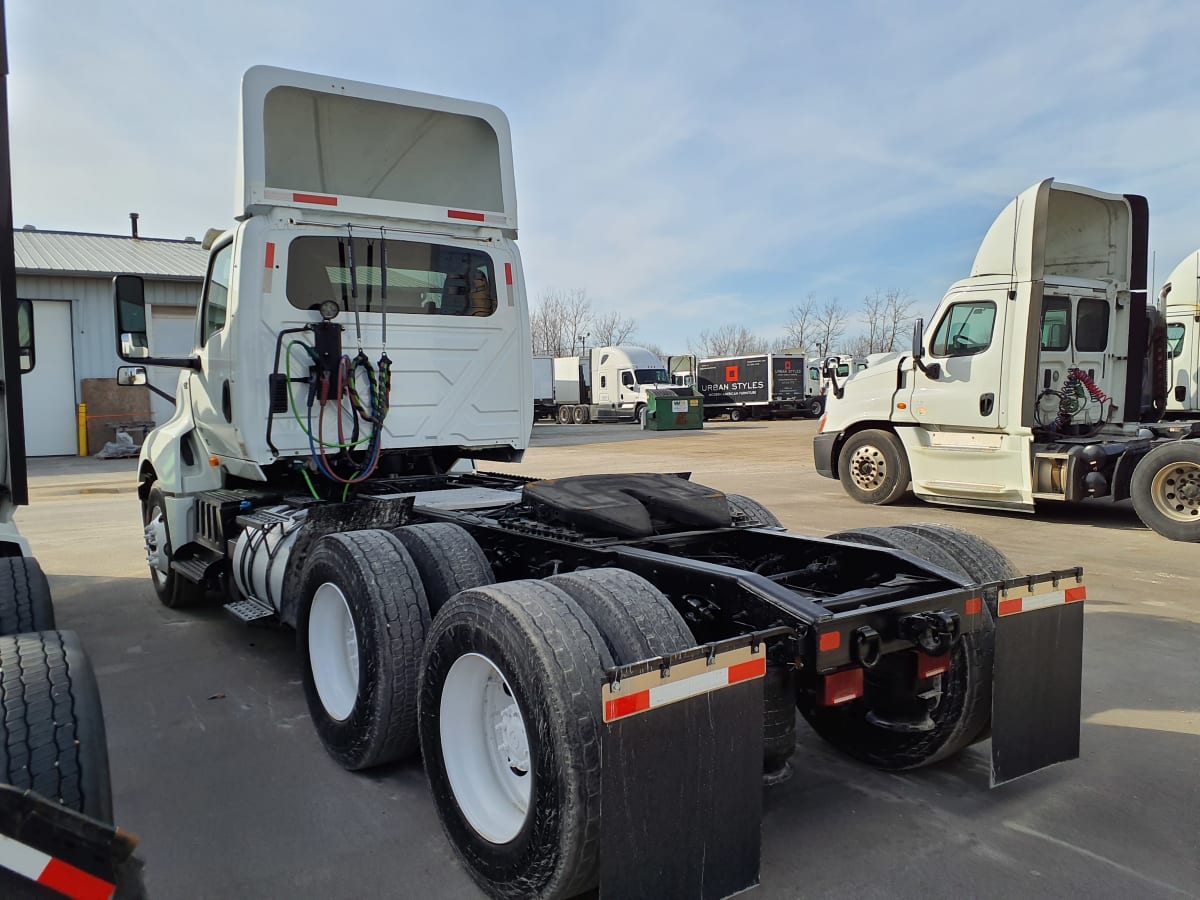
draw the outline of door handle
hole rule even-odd
[[[988,416],[992,413],[994,405],[994,393],[985,393],[980,396],[979,407],[981,416]]]

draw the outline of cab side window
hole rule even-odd
[[[1078,302],[1076,314],[1075,350],[1096,352],[1105,350],[1107,346],[1109,326],[1109,305],[1107,301],[1093,298],[1081,298]]]
[[[17,308],[19,369],[22,374],[33,370],[36,360],[34,349],[34,318],[32,301],[25,299],[19,299]]]
[[[1169,323],[1167,327],[1167,337],[1169,358],[1176,358],[1182,355],[1185,332],[1185,325],[1181,323]]]
[[[202,325],[201,344],[205,345],[211,336],[222,329],[226,322],[233,245],[232,242],[215,253],[211,261],[202,308]]]
[[[984,352],[990,346],[997,310],[996,304],[992,301],[981,300],[957,303],[951,306],[944,315],[935,333],[930,349],[931,355],[938,357],[958,357],[974,355]]]

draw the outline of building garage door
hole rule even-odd
[[[33,319],[34,368],[22,375],[22,387],[27,456],[75,455],[78,451],[78,434],[76,412],[76,386],[73,348],[71,306],[69,301],[32,301]]]
[[[195,340],[195,310],[156,307],[151,310],[150,345],[153,355],[164,357],[187,357],[193,352]],[[169,367],[148,367],[147,372],[150,383],[171,396],[175,396],[178,379],[183,370]],[[152,415],[157,426],[165,423],[174,413],[174,404],[151,392]]]

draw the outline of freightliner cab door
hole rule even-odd
[[[941,369],[935,379],[917,370],[908,373],[909,409],[919,427],[898,429],[908,453],[915,493],[925,499],[960,504],[1025,508],[1032,503],[1027,444],[1006,434],[1006,378],[1011,378],[1006,321],[1010,304],[1007,288],[994,286],[957,290],[943,301],[939,315],[924,336],[925,365],[936,363]]]
[[[245,459],[247,452],[234,425],[235,390],[230,329],[226,329],[229,313],[234,243],[230,242],[213,248],[199,312],[200,322],[199,370],[194,377],[191,393],[193,412],[198,434],[208,455],[226,458]]]

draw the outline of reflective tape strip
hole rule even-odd
[[[293,192],[292,197],[293,202],[327,206],[338,206],[338,198],[335,196],[319,195],[306,193]]]
[[[64,862],[6,836],[0,834],[0,865],[28,879],[75,900],[109,900],[115,892],[115,886]]]
[[[1066,589],[1054,590],[1047,585],[1035,587],[1031,592],[1013,594],[1020,589],[1012,589],[1000,592],[997,610],[998,616],[1002,617],[1063,604],[1082,602],[1086,599],[1086,587],[1081,585]]]
[[[484,222],[486,217],[483,213],[458,210],[447,210],[447,217],[453,219],[480,222]]]
[[[605,723],[611,722],[764,676],[766,668],[765,648],[761,645],[755,654],[749,647],[717,654],[710,666],[705,657],[674,667],[666,678],[656,671],[630,678],[616,686],[605,684],[602,689],[602,701]]]
[[[505,278],[507,290],[507,302],[509,307],[514,307],[514,285],[512,263],[505,262]]]
[[[276,246],[274,242],[266,242],[265,249],[265,262],[263,284],[263,293],[272,293]]]

